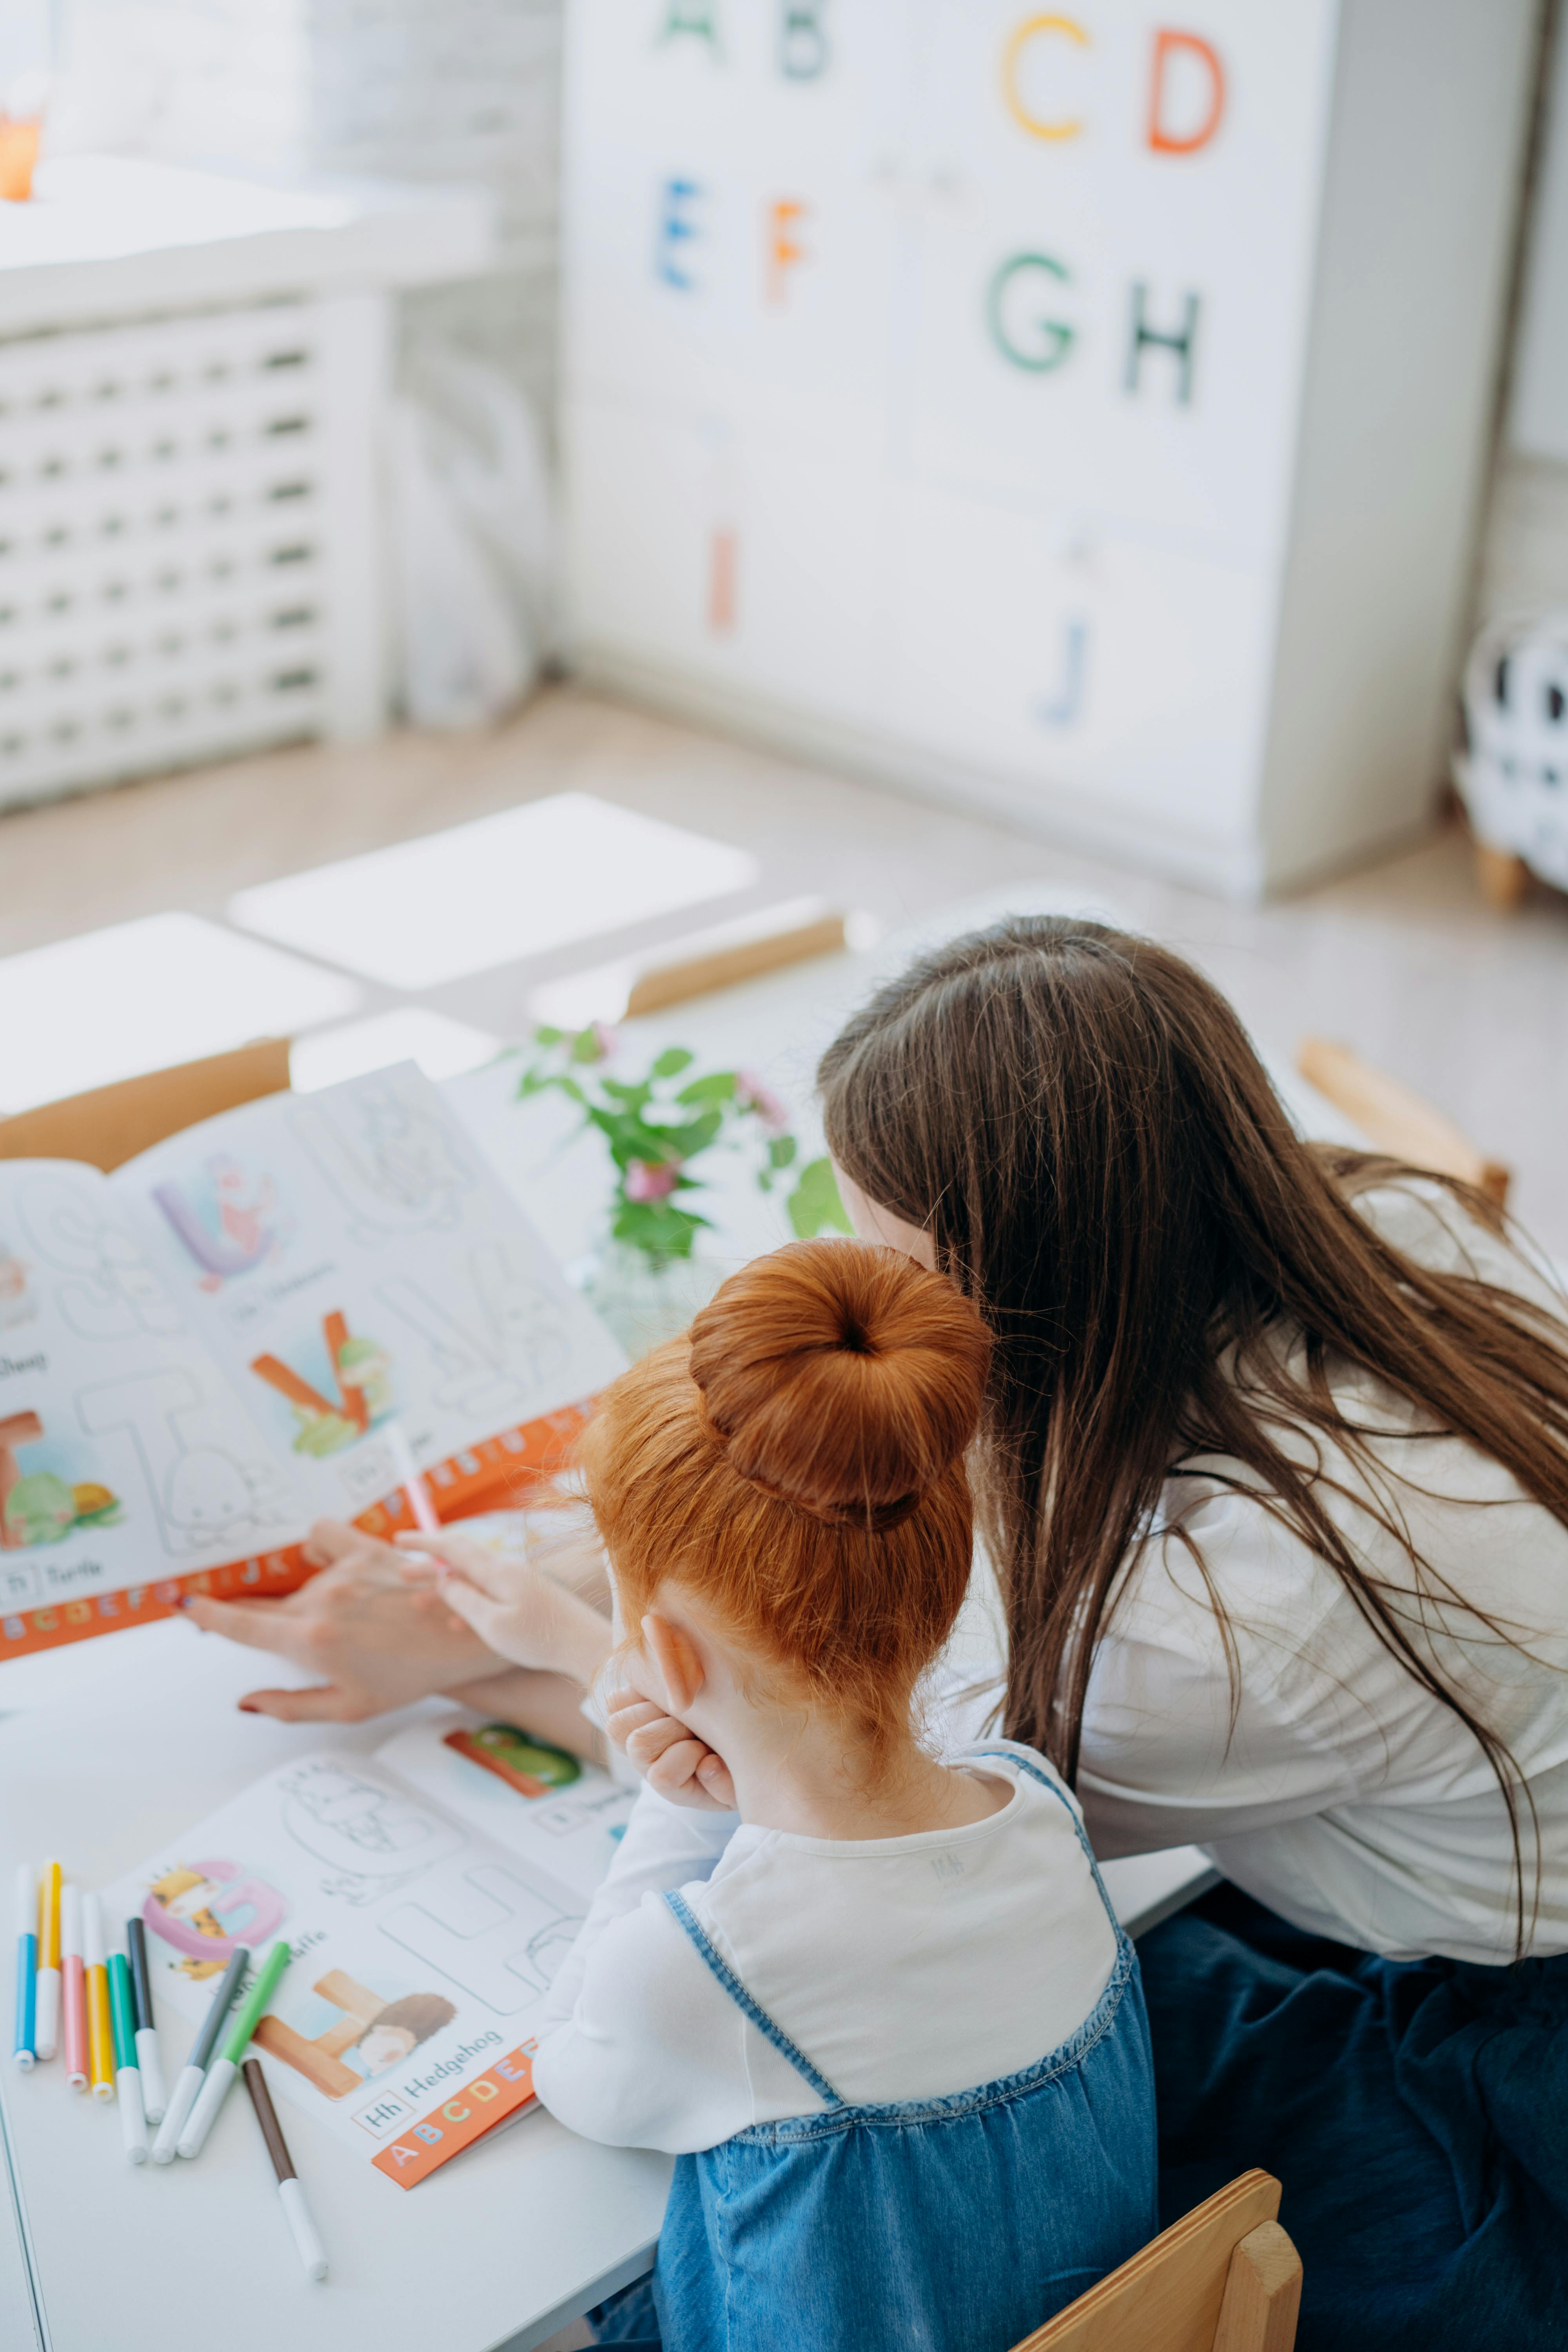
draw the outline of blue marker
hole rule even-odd
[[[26,1862],[16,1868],[17,1936],[16,2028],[14,2053],[16,2065],[25,2072],[32,2069],[36,2062],[36,1996],[37,1952],[37,1897],[34,1867]]]

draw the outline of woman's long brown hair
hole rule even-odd
[[[1516,1766],[1500,1737],[1435,1662],[1428,1637],[1463,1617],[1474,1636],[1521,1645],[1518,1631],[1484,1615],[1415,1549],[1388,1471],[1371,1449],[1378,1430],[1342,1413],[1329,1385],[1331,1364],[1362,1367],[1414,1406],[1429,1433],[1466,1437],[1568,1526],[1568,1327],[1515,1293],[1417,1264],[1392,1245],[1351,1204],[1372,1181],[1416,1174],[1384,1159],[1303,1143],[1228,1003],[1186,962],[1153,942],[1082,920],[1015,918],[926,957],[872,997],[826,1053],[819,1072],[831,1152],[870,1199],[932,1234],[938,1263],[978,1304],[994,1335],[992,1370],[974,1476],[979,1517],[1001,1579],[1010,1646],[1004,1726],[1076,1777],[1086,1691],[1120,1569],[1137,1552],[1165,1481],[1182,1468],[1250,1490],[1337,1573],[1368,1625],[1411,1675],[1466,1726],[1497,1772],[1512,1822],[1519,1950],[1528,1943]],[[1411,1582],[1388,1583],[1359,1558],[1324,1499],[1353,1489],[1300,1460],[1302,1433],[1338,1450],[1358,1476],[1352,1498],[1411,1557]],[[1216,1609],[1236,1685],[1234,1637],[1193,1538],[1184,1538]],[[1498,1222],[1479,1194],[1451,1181],[1447,1188],[1470,1213]]]

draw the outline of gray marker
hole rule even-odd
[[[152,2151],[154,2163],[163,2165],[174,2161],[178,2140],[203,2085],[205,2071],[217,2043],[222,2026],[237,1995],[250,1958],[248,1948],[240,1946],[236,1948],[216,1988],[199,2036],[177,2082]]]

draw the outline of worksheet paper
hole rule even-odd
[[[145,1922],[154,2002],[199,2021],[237,1943],[259,1959],[276,1937],[286,1937],[293,1958],[254,2040],[273,2092],[312,2113],[384,2176],[407,2189],[530,2105],[537,2012],[628,1819],[634,1792],[524,1731],[454,1708],[405,1729],[368,1760],[332,1752],[300,1757],[272,1771],[108,1891],[104,1912],[113,1921],[139,1914]]]
[[[304,1097],[280,1093],[203,1122],[105,1176],[76,1162],[0,1161],[0,1659],[163,1614],[189,1591],[278,1593],[302,1580],[301,1538],[318,1517],[347,1517],[381,1535],[412,1524],[385,1435],[398,1426],[444,1519],[523,1500],[566,1454],[591,1398],[625,1361],[437,1089],[410,1064]]]

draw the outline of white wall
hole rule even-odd
[[[72,66],[67,127],[72,139],[282,169],[309,164],[417,176],[480,176],[500,194],[508,266],[493,281],[413,297],[405,306],[405,338],[415,355],[430,338],[451,336],[497,360],[532,396],[548,428],[552,421],[557,358],[557,195],[562,0],[54,0]],[[1519,605],[1568,604],[1568,464],[1511,448],[1505,440],[1498,457],[1478,578],[1478,620]],[[0,18],[13,34],[29,10],[42,19],[49,0],[0,0]]]
[[[73,145],[105,144],[265,171],[315,169],[410,178],[480,180],[499,196],[505,270],[495,278],[405,298],[405,339],[414,357],[430,339],[455,340],[495,361],[531,394],[547,427],[553,409],[558,277],[557,210],[561,0],[58,0],[63,34],[61,135]]]

